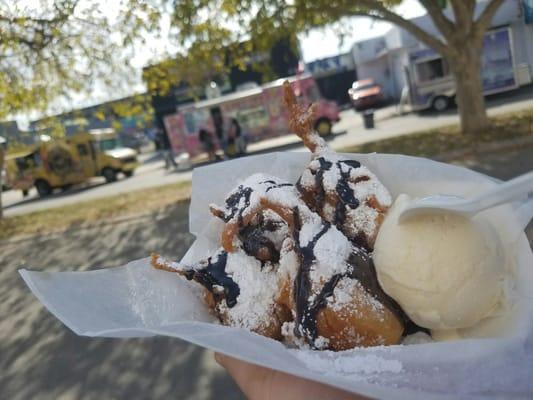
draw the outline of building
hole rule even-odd
[[[320,89],[322,96],[327,99],[335,101],[340,105],[346,104],[350,102],[348,94],[348,90],[357,77],[354,60],[350,52],[317,60],[310,62],[305,65],[305,70],[313,75]]]
[[[371,78],[381,85],[387,97],[398,101],[404,87],[409,87],[414,92],[420,89],[416,99],[421,105],[430,106],[435,93],[445,88],[436,88],[433,84],[436,80],[449,86],[453,81],[445,61],[433,50],[428,48],[405,30],[394,26],[385,35],[354,43],[351,52],[356,66],[358,79]],[[533,23],[533,8],[527,0],[506,0],[494,16],[491,27],[486,36],[482,60],[483,66],[483,82],[487,94],[513,88],[530,83],[533,69]],[[431,34],[440,35],[428,14],[410,20]],[[476,14],[479,15],[486,5],[486,0],[477,3]],[[453,14],[449,8],[444,11],[448,19],[453,19]]]
[[[0,137],[3,137],[8,145],[11,143],[25,144],[28,145],[33,144],[35,141],[33,134],[31,132],[25,131],[20,130],[16,121],[5,121],[0,123]]]
[[[70,111],[56,115],[35,120],[30,123],[30,130],[36,134],[46,134],[50,136],[69,136],[77,133],[84,132],[95,129],[114,128],[118,133],[127,137],[136,134],[140,131],[143,131],[152,124],[152,111],[150,101],[150,97],[146,94],[141,94]]]

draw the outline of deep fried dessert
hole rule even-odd
[[[262,174],[256,174],[246,180],[228,195],[224,207],[211,206],[212,213],[226,222],[221,239],[222,248],[217,254],[191,269],[175,264],[162,263],[156,256],[153,261],[155,267],[175,271],[189,279],[197,281],[207,289],[206,300],[222,323],[246,328],[269,337],[279,339],[283,333],[289,342],[318,349],[340,350],[361,346],[398,343],[403,331],[401,316],[394,304],[381,290],[377,282],[371,259],[365,250],[354,245],[334,226],[309,209],[293,185]]]
[[[372,250],[378,229],[391,203],[391,195],[374,174],[356,160],[345,159],[330,149],[326,142],[311,128],[314,120],[314,107],[305,108],[298,104],[289,84],[285,83],[285,102],[289,112],[289,122],[291,130],[301,138],[306,146],[313,154],[312,160],[301,176],[296,185],[307,205],[324,219],[336,226],[351,240],[367,249]]]
[[[313,159],[295,185],[264,174],[256,174],[249,177],[228,194],[223,206],[210,205],[210,212],[224,222],[218,251],[212,256],[192,266],[168,262],[157,256],[152,256],[153,267],[175,272],[205,287],[205,299],[210,308],[223,324],[244,328],[295,346],[317,349],[343,350],[355,347],[394,344],[399,342],[404,332],[405,316],[397,304],[384,293],[379,285],[370,253],[381,221],[391,202],[389,193],[373,174],[358,162],[341,157],[328,148],[323,139],[312,131],[313,106],[306,109],[298,105],[290,86],[285,84],[285,100],[290,114],[290,127],[313,153]]]
[[[290,313],[284,306],[278,303],[277,298],[279,291],[279,277],[271,266],[262,266],[259,261],[240,250],[230,253],[220,248],[216,254],[192,266],[168,261],[157,255],[152,255],[152,266],[158,269],[175,272],[189,280],[193,280],[204,287],[204,300],[215,316],[225,325],[244,328],[257,333],[277,340],[281,340],[281,327],[284,322],[290,319]]]

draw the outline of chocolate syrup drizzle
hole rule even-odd
[[[264,183],[270,184],[270,186],[266,188],[266,192],[270,191],[271,189],[285,187],[294,186],[293,184],[289,183],[278,183],[273,180],[268,180],[260,182],[260,184],[266,184]]]
[[[258,225],[250,225],[243,228],[239,231],[239,237],[242,242],[244,251],[249,255],[252,256],[261,261],[263,267],[265,262],[279,263],[280,254],[273,242],[268,238],[264,236],[265,229],[263,224],[259,223]]]
[[[224,213],[221,217],[223,221],[227,223],[237,215],[239,227],[243,226],[242,216],[245,211],[250,205],[250,198],[254,189],[251,187],[246,187],[242,185],[239,185],[236,191],[229,196],[225,201],[226,209],[230,211]],[[269,192],[271,189],[294,186],[292,183],[279,183],[273,180],[266,180],[258,183],[261,185],[266,185],[265,192]],[[241,199],[244,199],[244,204],[241,206]]]
[[[264,221],[263,216],[258,216],[258,224],[254,226],[243,227],[243,214],[250,205],[250,198],[254,188],[240,185],[235,192],[228,197],[225,202],[228,211],[219,216],[223,221],[227,222],[237,216],[243,243],[243,248],[248,255],[256,256],[261,262],[263,267],[265,261],[270,261],[275,263],[279,262],[279,252],[271,241],[260,233],[266,230],[272,231],[280,227],[273,221]],[[206,267],[187,270],[183,273],[187,279],[196,281],[205,287],[214,295],[216,300],[219,301],[224,298],[228,307],[232,308],[237,302],[237,298],[241,292],[238,285],[225,271],[228,255],[226,251],[221,251],[216,256],[208,258]],[[278,183],[272,180],[267,180],[259,184],[268,184],[266,191],[279,187],[294,186],[287,183]],[[221,286],[225,292],[223,296],[213,289],[215,285]]]
[[[311,268],[315,260],[314,248],[319,239],[333,226],[329,223],[325,222],[322,228],[309,242],[306,246],[300,247],[299,234],[301,227],[301,218],[297,207],[292,211],[295,223],[293,234],[295,245],[295,250],[299,256],[300,266],[294,284],[296,312],[295,336],[304,338],[312,348],[316,348],[315,341],[318,337],[317,326],[317,315],[320,310],[327,305],[327,299],[332,296],[335,288],[340,280],[345,277],[358,280],[366,291],[373,296],[382,304],[403,320],[404,314],[398,305],[384,293],[379,285],[372,260],[368,253],[362,248],[355,248],[346,261],[347,265],[346,272],[335,274],[327,281],[316,296],[312,297],[312,284],[310,277]],[[312,303],[308,300],[313,297]]]
[[[229,213],[224,213],[222,219],[227,223],[237,215],[238,220],[240,225],[242,225],[242,215],[246,208],[248,208],[250,204],[250,197],[253,191],[252,187],[244,187],[243,185],[239,185],[237,191],[229,196],[225,201],[226,207],[229,211]],[[239,207],[242,198],[244,198],[244,207]]]
[[[238,285],[225,271],[228,255],[227,251],[221,251],[216,255],[207,259],[207,266],[202,268],[185,270],[182,274],[189,280],[194,280],[202,285],[211,293],[215,296],[216,300],[221,300],[221,295],[213,288],[216,285],[223,287],[224,294],[223,297],[225,299],[227,306],[231,308],[236,305],[238,297],[240,293],[240,289]]]
[[[346,220],[348,209],[355,209],[359,207],[360,203],[356,197],[350,183],[354,184],[371,179],[367,176],[361,176],[351,183],[350,178],[350,173],[352,169],[356,169],[361,166],[360,162],[353,160],[340,160],[335,163],[335,167],[339,170],[340,176],[336,185],[336,191],[338,195],[338,199],[335,206],[335,211],[334,218],[331,222],[338,227],[338,229],[346,233],[344,227]],[[332,168],[334,164],[323,157],[316,158],[319,164],[318,170],[311,170],[315,180],[315,186],[314,188],[317,192],[310,205],[312,210],[322,215],[322,211],[325,203],[324,173]],[[366,245],[366,238],[356,238],[352,241],[359,245]],[[308,189],[302,186],[300,177],[296,185],[297,189],[303,193]],[[344,165],[348,166],[347,170],[342,169]]]

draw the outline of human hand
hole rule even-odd
[[[344,400],[364,400],[368,398],[359,395],[353,394],[322,384],[287,374],[244,362],[215,352],[215,360],[226,369],[249,400],[308,400],[319,399],[323,400],[327,399]]]

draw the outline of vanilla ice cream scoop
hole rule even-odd
[[[470,327],[489,315],[498,305],[502,298],[505,269],[505,259],[501,242],[497,234],[491,226],[479,219],[471,219],[452,214],[432,214],[416,216],[400,224],[398,220],[399,215],[412,199],[406,195],[400,195],[394,203],[383,223],[376,239],[374,251],[374,261],[379,281],[384,291],[391,297],[396,300],[411,319],[420,326],[433,330],[446,330]]]

